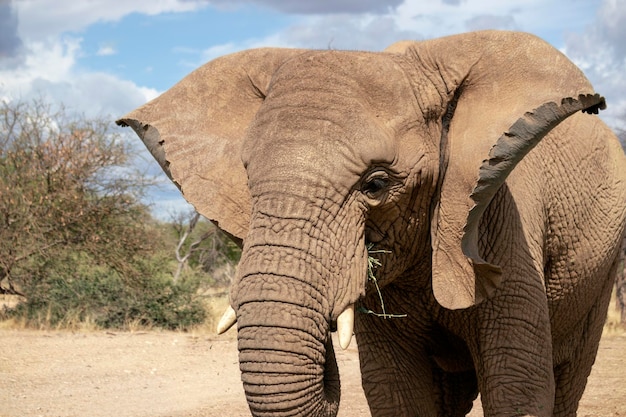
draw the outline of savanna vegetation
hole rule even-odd
[[[186,329],[204,322],[207,317],[206,298],[217,286],[226,286],[240,250],[221,232],[194,212],[172,215],[168,221],[156,220],[141,198],[152,183],[149,176],[139,169],[134,148],[109,121],[101,118],[91,119],[38,100],[32,102],[0,103],[0,293],[6,302],[0,309],[0,319],[38,328],[74,328],[87,324],[100,328],[156,327],[168,329]]]
[[[74,328],[88,326],[119,329],[151,327],[185,330],[211,320],[208,300],[222,296],[218,304],[225,305],[224,295],[240,254],[239,248],[214,226],[194,211],[173,214],[165,221],[156,219],[141,198],[154,181],[137,166],[136,147],[107,119],[80,116],[40,100],[30,102],[0,103],[0,320],[36,328]],[[626,325],[626,262],[618,270],[614,309],[609,312],[609,326]],[[620,131],[620,139],[626,147],[626,131]],[[626,260],[626,238],[622,257]]]

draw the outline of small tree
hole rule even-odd
[[[200,218],[200,214],[196,212],[193,212],[186,215],[179,214],[172,224],[178,236],[178,242],[175,249],[175,255],[177,262],[177,267],[173,275],[174,282],[178,282],[181,274],[186,266],[188,266],[189,260],[190,257],[200,250],[201,243],[208,238],[210,232],[206,232],[197,237],[191,242],[189,242],[191,235],[194,231]],[[187,222],[185,217],[189,220]]]
[[[171,224],[177,240],[175,254],[178,264],[174,276],[174,283],[179,281],[184,270],[190,268],[208,274],[210,279],[215,283],[223,285],[228,283],[219,281],[214,273],[217,269],[227,263],[235,264],[240,258],[240,249],[225,234],[195,211],[185,213],[179,213],[173,216]]]
[[[165,254],[165,235],[152,218],[148,210],[138,199],[147,183],[144,176],[132,167],[133,153],[120,135],[110,129],[114,124],[102,119],[91,119],[70,114],[62,108],[55,111],[41,100],[30,103],[0,103],[0,293],[23,295],[23,301],[12,312],[40,325],[42,316],[47,325],[68,325],[90,319],[105,327],[122,327],[131,322],[170,328],[185,327],[204,320],[205,314],[202,304],[195,297],[198,286],[173,284],[169,273],[172,261]]]
[[[52,111],[51,106],[40,101],[29,103],[1,103],[0,108],[0,232],[0,292],[20,294],[37,278],[32,269],[39,263],[56,255],[61,248],[72,248],[90,253],[96,261],[107,260],[121,270],[127,269],[129,258],[148,249],[150,242],[145,236],[146,229],[137,221],[148,213],[136,198],[143,186],[143,178],[133,173],[128,166],[130,151],[119,135],[111,132],[107,121],[82,117],[70,117],[64,109]]]

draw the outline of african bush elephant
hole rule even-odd
[[[220,332],[237,322],[240,369],[249,407],[254,416],[335,416],[341,391],[330,333],[336,324],[341,347],[347,346],[354,331],[358,342],[363,387],[373,416],[463,416],[480,391],[486,416],[574,416],[596,353],[609,300],[619,246],[626,223],[626,159],[617,139],[595,114],[606,105],[581,72],[559,52],[533,35],[500,31],[483,31],[424,41],[397,43],[382,53],[259,48],[229,55],[207,63],[156,99],[117,121],[134,129],[190,203],[243,244],[242,258],[230,292],[231,306],[220,324]]]

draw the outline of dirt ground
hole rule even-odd
[[[127,333],[107,332],[76,333],[15,330],[0,330],[0,417],[152,417],[249,416],[239,376],[235,336],[233,330],[220,337],[203,334],[144,332]],[[626,335],[612,335],[602,340],[597,361],[580,406],[579,416],[626,416]],[[346,351],[337,350],[342,380],[342,401],[339,417],[370,416],[360,385],[357,350],[354,344]],[[470,416],[481,416],[480,406],[476,405]]]

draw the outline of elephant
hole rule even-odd
[[[597,115],[607,105],[580,70],[559,51],[534,35],[508,31],[479,31],[420,41],[399,41],[382,52],[265,48],[251,49],[224,56],[204,64],[160,96],[116,121],[133,129],[189,202],[242,246],[242,256],[229,293],[230,306],[217,327],[222,333],[236,323],[241,377],[250,411],[253,416],[336,416],[340,397],[340,384],[332,337],[334,331],[342,349],[356,336],[363,387],[372,416],[466,416],[479,393],[486,416],[574,416],[598,348],[616,269],[620,243],[626,226],[626,158],[617,138]]]

